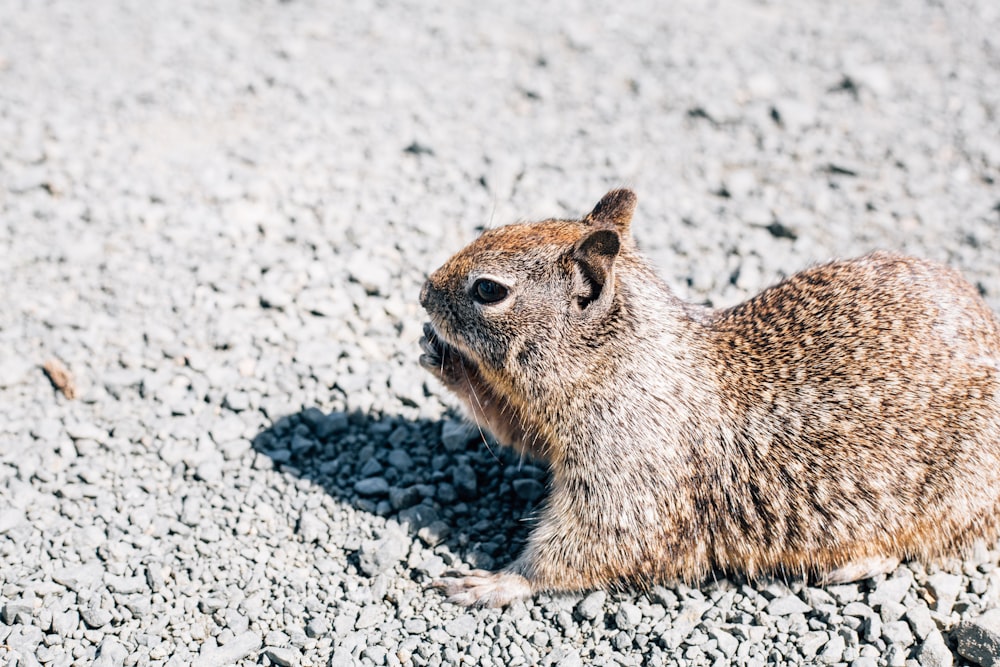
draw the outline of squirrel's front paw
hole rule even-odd
[[[462,358],[453,348],[439,338],[430,323],[425,323],[423,329],[423,336],[420,341],[420,346],[423,352],[419,359],[419,364],[429,371],[445,384],[451,386],[456,385],[462,378]]]
[[[530,597],[533,593],[532,588],[528,580],[521,575],[508,572],[490,572],[482,570],[471,571],[467,576],[446,577],[433,581],[431,586],[443,590],[449,602],[465,606],[494,607],[505,606],[517,600]]]

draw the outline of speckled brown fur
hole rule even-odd
[[[489,230],[431,275],[420,297],[432,320],[425,330],[423,363],[463,400],[475,421],[515,449],[550,463],[552,490],[523,555],[502,573],[481,572],[439,582],[453,600],[465,604],[501,605],[541,590],[579,590],[627,582],[642,585],[677,580],[696,581],[712,570],[790,574],[840,580],[866,575],[906,558],[930,558],[962,549],[980,537],[996,537],[1000,510],[1000,325],[973,288],[953,270],[930,262],[883,252],[811,268],[728,310],[711,311],[679,302],[637,251],[628,232],[635,196],[622,189],[608,194],[583,221],[550,220]],[[477,280],[491,280],[506,296],[494,303],[477,302]]]

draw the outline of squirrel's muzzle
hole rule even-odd
[[[426,280],[422,286],[420,293],[419,301],[422,307],[426,309],[428,305],[429,295],[431,288],[430,281]]]

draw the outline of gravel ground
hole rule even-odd
[[[544,490],[546,472],[488,447],[454,415],[453,402],[416,365],[422,314],[416,302],[422,277],[487,225],[543,216],[583,214],[610,186],[629,185],[640,194],[635,235],[684,297],[725,306],[810,263],[883,246],[945,260],[962,269],[1000,312],[1000,5],[994,1],[794,2],[736,0],[664,3],[533,3],[497,10],[478,2],[412,3],[221,0],[217,2],[9,0],[0,7],[0,663],[20,665],[641,665],[708,664],[991,665],[1000,651],[1000,555],[985,546],[964,562],[902,566],[891,577],[820,589],[793,582],[710,581],[699,587],[539,598],[501,611],[456,609],[425,585],[446,568],[501,566],[518,551]]]

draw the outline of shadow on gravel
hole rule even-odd
[[[531,518],[545,495],[548,472],[491,443],[487,447],[478,431],[455,419],[414,421],[397,416],[375,418],[359,413],[325,413],[313,407],[282,418],[256,436],[252,444],[257,453],[270,458],[277,468],[322,487],[332,497],[361,511],[394,520],[429,547],[443,545],[472,567],[490,569],[508,564],[519,553],[531,527]],[[377,533],[378,541],[359,533],[329,537],[339,543],[341,536],[350,561],[364,574],[374,576],[406,558],[409,547]],[[451,563],[447,553],[437,549],[440,557],[421,564],[410,563],[415,578],[432,578],[462,563]],[[300,521],[299,530],[308,539],[309,528]]]

